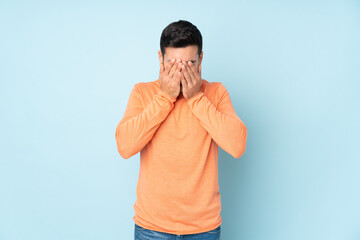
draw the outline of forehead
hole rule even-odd
[[[197,54],[198,49],[196,45],[194,46],[189,46],[180,48],[168,47],[165,48],[165,55],[164,57],[165,61],[170,61],[172,58],[195,62],[196,61],[198,57],[198,52]]]

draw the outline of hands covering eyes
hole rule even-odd
[[[200,91],[202,82],[201,75],[201,64],[197,67],[190,61],[187,62],[183,60],[177,59],[177,62],[173,59],[165,64],[167,65],[165,67],[163,63],[160,64],[160,75],[159,79],[160,83],[160,89],[175,98],[179,95],[180,89],[180,82],[182,86],[182,92],[185,98],[188,99],[195,95]]]

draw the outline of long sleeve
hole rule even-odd
[[[173,109],[176,98],[171,97],[160,89],[153,99],[151,103],[144,108],[141,98],[141,92],[137,83],[135,84],[131,92],[124,115],[116,128],[115,136],[117,145],[118,152],[123,158],[127,159],[139,152],[152,138],[154,134],[161,124],[166,118],[172,109]]]
[[[191,98],[187,100],[187,102],[192,112],[199,120],[201,124],[207,131],[214,141],[224,150],[236,158],[239,158],[246,151],[247,129],[245,125],[237,115],[234,109],[228,92],[224,85],[219,82],[217,92],[219,97],[219,101],[216,108],[212,103],[201,91]]]

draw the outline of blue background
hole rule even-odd
[[[221,149],[219,157],[220,192],[222,199],[222,239],[271,240],[301,240],[308,239],[341,240],[360,239],[359,87],[360,73],[360,1],[156,1],[75,1],[0,1],[0,113],[1,157],[0,178],[0,239],[54,240],[133,239],[134,224],[133,220],[139,165],[139,154],[125,160],[118,154],[115,139],[115,129],[123,115],[131,89],[135,83],[157,80],[159,73],[158,51],[161,32],[169,23],[183,19],[192,22],[202,33],[204,44],[202,77],[208,81],[220,81],[227,87],[237,114],[246,124],[248,131],[247,150],[241,158],[236,159]]]

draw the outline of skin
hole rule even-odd
[[[203,56],[203,52],[202,50],[200,56],[197,54],[198,48],[195,44],[187,47],[180,48],[166,47],[164,57],[159,49],[158,51],[160,66],[160,74],[159,78],[160,86],[161,90],[162,90],[171,96],[176,98],[179,94],[183,94],[186,99],[188,99],[200,92],[202,82],[201,75],[201,64]],[[170,60],[175,60],[173,62]]]

